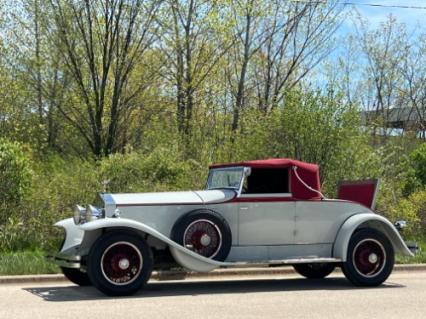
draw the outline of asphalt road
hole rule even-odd
[[[268,276],[221,278],[206,280],[195,280],[152,282],[141,292],[132,297],[112,298],[105,297],[92,287],[78,287],[66,282],[22,284],[0,284],[0,319],[31,318],[93,318],[97,319],[112,318],[177,318],[181,319],[200,318],[360,318],[388,319],[426,318],[426,272],[395,272],[385,284],[377,288],[356,288],[349,284],[341,275],[337,274],[323,280],[308,280],[295,276]]]

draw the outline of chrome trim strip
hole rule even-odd
[[[79,255],[70,255],[61,253],[57,253],[54,257],[55,259],[70,260],[68,261],[80,262],[81,260],[81,256]]]
[[[70,262],[63,260],[55,260],[56,265],[60,266],[58,267],[71,268],[76,269],[80,269],[80,263],[76,263]]]
[[[54,262],[60,267],[79,269],[80,269],[81,265],[81,256],[77,255],[68,255],[60,253],[57,253],[54,257]]]

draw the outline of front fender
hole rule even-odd
[[[61,247],[61,252],[66,251],[81,244],[83,239],[84,233],[79,227],[75,225],[73,218],[69,218],[60,221],[54,224],[54,226],[63,228],[65,231],[65,236],[64,241]]]
[[[395,252],[408,256],[414,256],[407,246],[398,232],[392,224],[385,217],[371,213],[360,213],[362,214],[357,214],[350,217],[343,223],[336,237],[333,249],[333,257],[341,259],[343,261],[347,261],[347,251],[350,239],[355,230],[361,228],[372,228],[377,230],[384,234],[391,242],[395,251]]]
[[[168,237],[149,226],[133,220],[124,218],[106,218],[89,222],[84,224],[79,227],[82,231],[92,231],[100,229],[115,228],[117,227],[124,228],[134,229],[150,235],[163,242],[168,245],[171,252],[177,263],[184,267],[197,272],[207,272],[221,266],[227,266],[230,264],[210,259],[200,255],[186,248],[175,242]]]

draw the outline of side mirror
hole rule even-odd
[[[401,231],[407,226],[407,222],[404,220],[399,220],[395,222],[394,225],[397,229],[399,231]]]

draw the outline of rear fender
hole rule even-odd
[[[207,272],[221,266],[227,266],[230,264],[223,262],[221,262],[204,257],[186,248],[175,242],[168,237],[147,225],[136,221],[124,218],[107,218],[93,221],[84,224],[79,227],[83,232],[90,232],[103,229],[116,228],[123,228],[131,230],[135,230],[149,235],[169,246],[171,253],[178,264],[190,270],[201,272]]]
[[[370,228],[378,230],[386,236],[391,242],[395,251],[396,252],[406,256],[413,256],[413,255],[394,226],[384,217],[373,213],[362,213],[351,216],[347,219],[341,227],[337,235],[333,248],[333,257],[341,259],[343,261],[347,261],[347,251],[352,234],[358,229],[363,228]]]

